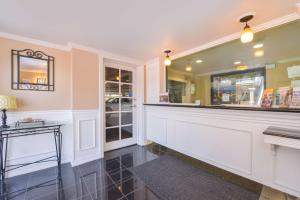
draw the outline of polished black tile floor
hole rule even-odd
[[[164,154],[175,154],[179,157],[183,156],[160,145],[153,144],[145,147],[141,147],[137,145],[105,153],[104,159],[94,161],[72,168],[70,164],[64,164],[62,167],[62,178],[57,180],[57,168],[55,167],[7,179],[5,195],[0,199],[25,200],[37,199],[48,200],[118,200],[156,200],[161,199],[151,191],[143,181],[129,171],[128,169],[152,160]],[[258,186],[254,183],[244,180],[243,184],[253,189]],[[192,159],[185,159],[192,164],[196,164]],[[214,167],[207,167],[208,170],[213,169],[213,173],[215,173]],[[239,179],[237,179],[237,184],[239,184]],[[235,178],[230,179],[235,180]]]
[[[159,199],[156,195],[152,193],[140,179],[131,173],[128,169],[154,159],[158,157],[147,148],[138,146],[137,145],[105,153],[105,158],[103,159],[94,161],[72,168],[70,164],[64,164],[62,167],[62,178],[57,180],[57,168],[55,167],[7,179],[5,195],[1,197],[1,199],[24,200],[38,199],[47,200],[105,200],[114,200],[118,199],[127,200],[140,200],[144,199],[153,200]]]

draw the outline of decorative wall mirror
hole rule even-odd
[[[11,50],[12,74],[12,89],[17,90],[27,90],[48,91],[54,91],[54,57],[48,55],[40,51],[34,51],[30,49],[26,49],[22,50]]]

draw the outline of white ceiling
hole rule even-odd
[[[151,59],[160,55],[163,49],[170,48],[176,53],[195,47],[241,30],[242,25],[237,22],[237,17],[246,12],[252,11],[256,11],[256,16],[251,25],[261,24],[274,18],[280,17],[291,13],[296,10],[295,4],[297,0],[178,0],[76,0],[1,0],[0,9],[0,31],[14,34],[64,45],[71,42],[100,49],[118,54],[145,61]]]

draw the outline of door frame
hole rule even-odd
[[[100,127],[101,151],[102,157],[104,157],[104,152],[106,151],[115,150],[113,149],[105,149],[106,143],[105,139],[106,135],[106,131],[105,116],[106,113],[105,108],[105,63],[110,63],[112,66],[115,65],[117,69],[119,65],[124,65],[120,68],[123,69],[127,69],[133,71],[133,86],[132,88],[134,96],[135,102],[132,103],[136,106],[136,99],[138,98],[137,91],[137,65],[135,65],[116,60],[103,57],[102,57],[100,65],[100,67],[99,74],[100,72],[99,83],[100,87],[99,88],[100,92],[99,93],[99,101],[100,101],[99,105],[100,119],[99,117],[101,129]],[[134,143],[130,142],[126,143],[120,147],[115,148],[121,148],[138,143],[138,128],[137,111],[136,107],[133,107],[133,137]]]

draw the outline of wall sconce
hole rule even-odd
[[[245,26],[241,34],[241,38],[240,38],[242,43],[247,43],[252,41],[254,36],[254,32],[253,31],[248,24],[249,21],[253,19],[254,15],[247,15],[243,17],[238,20],[242,23],[245,23]]]
[[[170,66],[171,64],[171,60],[169,54],[170,52],[171,54],[171,50],[165,50],[164,52],[166,55],[164,62],[165,66]]]

